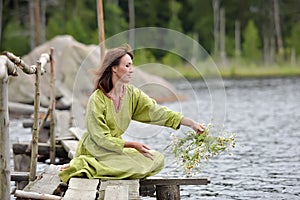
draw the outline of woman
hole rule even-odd
[[[200,133],[204,132],[204,127],[190,119],[185,117],[180,113],[172,111],[165,107],[159,105],[140,90],[129,84],[133,68],[132,63],[133,55],[128,45],[108,50],[102,64],[96,74],[97,77],[94,90],[88,101],[86,112],[86,126],[87,130],[79,142],[77,149],[75,158],[71,160],[70,164],[58,174],[63,182],[67,182],[72,176],[86,176],[89,178],[114,179],[141,179],[158,173],[164,167],[164,156],[160,153],[151,149],[143,143],[130,141],[125,141],[120,137],[128,127],[131,120],[179,129],[180,125],[188,126]]]

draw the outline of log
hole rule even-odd
[[[28,116],[32,115],[34,111],[34,107],[32,105],[21,103],[13,102],[9,102],[8,105],[9,109],[9,113],[11,114],[20,115],[28,115]],[[47,110],[46,108],[40,108],[40,112],[45,112],[43,113],[47,112]],[[30,126],[31,128],[32,126],[32,121]]]
[[[56,155],[55,153],[56,135],[56,116],[55,109],[56,105],[55,90],[55,73],[54,66],[53,53],[54,49],[52,48],[51,47],[50,54],[50,78],[50,104],[49,109],[51,117],[50,122],[50,162],[51,164],[55,164],[55,159]]]
[[[33,192],[29,192],[20,190],[16,190],[15,193],[15,197],[24,198],[33,199],[50,200],[59,200],[63,198],[55,195],[45,194],[44,194]]]
[[[140,194],[143,196],[153,196],[154,194],[154,186],[156,189],[156,198],[159,200],[167,199],[174,200],[180,199],[180,185],[205,185],[211,182],[208,178],[199,177],[197,178],[189,178],[167,177],[149,177],[149,178],[142,180],[140,180]]]
[[[9,60],[6,56],[2,55],[0,55],[0,65],[2,69],[0,73],[0,77],[3,77],[5,73],[6,74],[13,76],[17,76],[18,75],[17,73],[17,69],[14,63]]]
[[[24,181],[28,181],[29,179],[29,172],[21,172],[13,171],[15,172],[11,172],[11,181],[15,181],[17,182]]]
[[[24,72],[28,74],[34,74],[36,71],[36,65],[32,65],[30,66],[25,63],[21,58],[16,56],[12,53],[5,51],[2,54],[4,55],[12,62],[22,69],[23,71]]]
[[[41,66],[41,62],[37,62],[36,74],[35,81],[35,89],[34,108],[34,121],[32,131],[31,151],[31,158],[30,171],[30,175],[29,179],[30,181],[34,181],[36,176],[37,164],[38,152],[38,148],[39,128],[39,117],[40,97],[40,86]]]
[[[29,146],[31,144],[25,143],[17,143],[13,144],[13,153],[16,154],[22,154],[31,155],[31,152]],[[50,152],[50,148],[49,144],[41,143],[39,143],[38,155],[47,156],[49,156]],[[64,158],[68,158],[68,154],[65,150],[62,145],[56,145],[56,149],[55,147],[57,157]],[[28,148],[28,152],[27,150]]]
[[[159,200],[180,200],[180,189],[179,185],[160,185],[156,187],[156,199]]]
[[[179,178],[173,177],[175,178],[163,177],[149,177],[149,178],[142,180],[140,180],[140,185],[206,185],[210,183],[210,182],[209,178],[198,177],[192,178]]]

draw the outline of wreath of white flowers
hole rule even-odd
[[[210,133],[211,131],[212,125],[211,123],[206,126],[205,130],[202,134],[198,134],[194,131],[189,131],[185,132],[183,137],[178,137],[172,134],[172,140],[170,144],[165,149],[170,149],[174,156],[176,160],[178,166],[182,167],[184,169],[184,173],[188,176],[195,174],[201,170],[201,164],[205,161],[207,161],[225,151],[229,151],[229,147],[235,148],[235,138],[236,134],[230,134],[223,132],[218,134],[214,134]]]

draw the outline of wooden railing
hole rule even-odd
[[[38,152],[38,140],[40,127],[43,126],[43,122],[47,120],[47,117],[51,114],[51,118],[52,130],[50,129],[51,138],[50,155],[52,163],[55,159],[55,121],[55,88],[54,83],[55,81],[53,61],[53,49],[52,47],[49,54],[43,52],[35,65],[28,65],[20,58],[9,52],[3,52],[0,56],[0,127],[0,171],[1,175],[0,194],[0,199],[10,199],[10,182],[11,178],[10,173],[10,156],[9,123],[8,100],[8,84],[9,76],[18,76],[18,69],[20,69],[27,74],[34,74],[36,78],[35,81],[34,114],[34,122],[32,131],[31,154],[31,161],[29,178],[30,182],[34,180],[36,176],[36,172]],[[51,102],[49,105],[48,111],[40,126],[38,117],[40,104],[40,77],[45,71],[45,65],[50,62],[51,67],[50,74],[51,78],[50,83],[51,94],[50,95]]]

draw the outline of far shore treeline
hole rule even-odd
[[[300,0],[294,0],[167,0],[163,1],[159,0],[103,0],[105,32],[105,37],[108,38],[114,35],[132,28],[147,27],[159,27],[172,29],[184,33],[197,41],[209,54],[215,61],[224,77],[249,76],[281,76],[300,75]],[[78,1],[66,0],[0,0],[0,51],[11,51],[16,55],[24,56],[37,46],[58,35],[68,34],[73,36],[78,41],[85,44],[98,44],[97,0],[82,0]],[[190,66],[184,59],[169,52],[152,49],[134,51],[136,56],[134,61],[136,65],[148,62],[159,62],[176,68],[188,78],[197,78]]]

